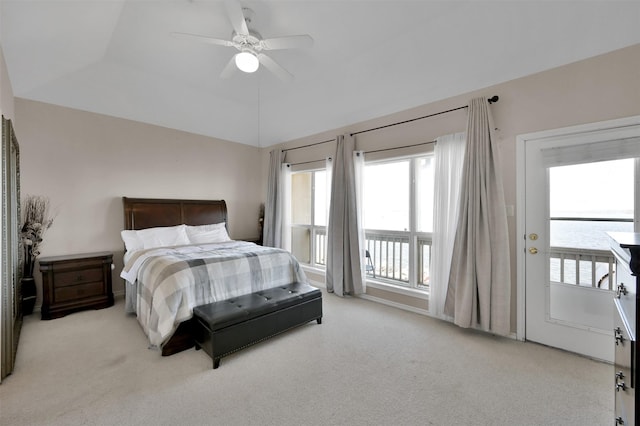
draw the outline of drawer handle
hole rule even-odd
[[[624,382],[619,382],[620,379],[621,381],[624,377],[624,375],[622,371],[619,371],[619,372],[615,374],[615,385],[616,391],[619,391],[621,388],[624,392],[627,388]]]
[[[625,339],[624,339],[621,328],[619,327],[614,328],[615,343],[617,347],[619,344],[623,344]]]
[[[621,295],[627,295],[627,290],[623,282],[617,286],[616,294],[616,298],[620,299]]]
[[[624,425],[625,422],[624,421],[622,417],[620,416],[618,416],[615,420],[615,425]]]

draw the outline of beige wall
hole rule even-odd
[[[0,46],[0,112],[5,118],[12,119],[14,118],[14,99],[12,87],[9,78],[3,51]]]
[[[114,292],[122,292],[122,280],[118,278],[122,265],[123,244],[120,235],[123,225],[122,196],[160,198],[223,199],[228,203],[230,237],[237,239],[254,239],[259,235],[258,218],[262,192],[260,149],[252,147],[145,124],[17,98],[16,103],[16,132],[21,148],[22,194],[48,195],[56,215],[53,225],[45,234],[42,255],[62,255],[107,250],[115,252]],[[39,289],[38,307],[41,302]]]
[[[47,232],[42,255],[51,255],[111,250],[116,253],[117,267],[114,273],[115,291],[123,289],[116,273],[121,266],[122,243],[118,235],[123,225],[121,196],[179,198],[224,198],[229,206],[231,236],[237,239],[258,237],[257,218],[260,204],[265,198],[269,152],[273,147],[261,149],[144,124],[16,98],[14,123],[21,148],[23,194],[42,194],[50,197],[57,216],[53,227]],[[501,157],[507,204],[515,205],[515,139],[518,134],[640,114],[640,78],[640,44],[587,60],[380,118],[288,142],[282,147],[292,147],[329,139],[342,132],[354,132],[465,105],[471,97],[499,95],[500,101],[492,106]],[[465,130],[466,114],[463,110],[357,136],[357,147],[366,151],[429,141],[441,135]],[[288,152],[287,161],[298,162],[323,159],[334,151],[333,143]],[[508,217],[512,250],[513,326],[515,330],[515,217]],[[13,105],[13,97],[0,85],[1,102]],[[404,296],[395,301],[393,293],[384,292],[384,297],[399,303],[406,303]],[[383,155],[398,155],[411,150],[397,150]],[[414,306],[426,309],[426,301],[420,300]]]
[[[300,146],[329,139],[342,132],[355,132],[430,114],[464,105],[473,97],[499,95],[500,101],[491,107],[497,130],[496,135],[501,158],[506,204],[516,205],[516,154],[515,143],[517,135],[532,132],[636,115],[640,115],[640,44],[547,71],[419,107],[389,116],[341,128],[282,144],[283,148]],[[442,115],[356,136],[356,149],[367,151],[434,140],[438,136],[465,130],[466,122],[466,111],[462,110]],[[286,161],[293,163],[322,159],[331,154],[336,145],[332,143],[299,149],[287,153]],[[516,328],[515,229],[515,217],[508,217],[510,236],[512,276],[512,331]],[[396,296],[387,292],[382,296],[398,303],[403,303],[404,296]],[[382,155],[392,156],[404,154],[408,150],[395,150]],[[263,163],[268,161],[270,147],[263,152]],[[416,306],[426,309],[428,305],[423,299]],[[428,144],[424,149],[431,149]]]

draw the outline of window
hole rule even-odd
[[[291,247],[292,252],[300,262],[314,266],[324,267],[326,260],[326,227],[327,223],[329,187],[328,181],[329,177],[326,170],[319,170],[291,173]]]
[[[377,279],[394,284],[416,288],[427,289],[429,282],[429,270],[431,254],[431,236],[433,224],[434,165],[433,155],[365,164],[364,175],[363,202],[364,224],[366,236],[366,248],[369,253],[373,267],[368,273]]]
[[[363,208],[364,214],[364,229],[372,230],[408,231],[410,226],[410,183],[410,159],[401,161],[369,164],[365,165],[363,180],[364,184],[364,204]]]
[[[635,159],[616,160],[566,165],[549,168],[549,182],[550,280],[554,282],[585,286],[612,291],[614,282],[612,273],[615,262],[609,250],[610,242],[606,232],[634,232],[634,203]]]
[[[370,259],[364,259],[368,278],[412,288],[427,289],[429,285],[433,215],[434,183],[434,155],[424,155],[419,157],[372,162],[365,164],[363,180],[363,215],[366,238],[365,247],[370,255]],[[291,176],[291,228],[292,252],[301,263],[322,268],[326,267],[326,230],[330,192],[330,177],[326,170],[293,172]]]

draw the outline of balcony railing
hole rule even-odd
[[[366,231],[366,248],[370,254],[376,278],[391,280],[408,285],[409,281],[409,242],[410,238],[408,233],[400,232],[395,233],[374,231]]]
[[[584,286],[606,290],[613,290],[614,286],[615,259],[610,251],[604,250],[582,249],[559,247],[552,247],[549,249],[550,265],[550,280],[556,282]]]
[[[316,228],[314,234],[314,259],[316,265],[326,266],[326,259],[327,239],[326,232],[325,228]]]
[[[371,267],[367,272],[370,277],[400,285],[410,286],[409,253],[410,233],[406,232],[382,231],[367,230],[365,246],[370,255]],[[424,235],[417,237],[417,253],[418,257],[417,274],[417,288],[427,288],[429,284],[431,251],[431,237]],[[315,265],[326,266],[326,232],[322,229],[315,228],[314,233],[314,257]],[[363,260],[368,263],[369,259]]]
[[[590,287],[606,290],[614,289],[615,258],[608,250],[579,249],[560,247],[551,247],[549,251],[550,265],[550,281]],[[380,231],[367,230],[366,235],[366,248],[370,253],[372,268],[368,271],[369,277],[399,285],[410,286],[409,255],[410,234],[406,232]],[[429,287],[432,243],[430,236],[422,234],[417,237],[417,260],[416,287],[424,289]],[[315,266],[326,266],[326,249],[327,245],[326,230],[319,228],[312,230],[314,237],[314,256]]]
[[[418,237],[418,260],[419,258],[418,267],[418,280],[417,284],[418,288],[428,288],[430,283],[430,268],[431,256],[432,242],[431,237]]]

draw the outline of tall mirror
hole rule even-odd
[[[21,219],[20,206],[20,165],[19,146],[13,128],[11,120],[2,117],[2,159],[1,163],[2,179],[2,222],[1,233],[2,239],[0,273],[2,281],[0,292],[2,309],[0,318],[1,346],[0,381],[13,371],[23,317],[20,282],[21,284],[20,267],[21,257],[19,228]]]

